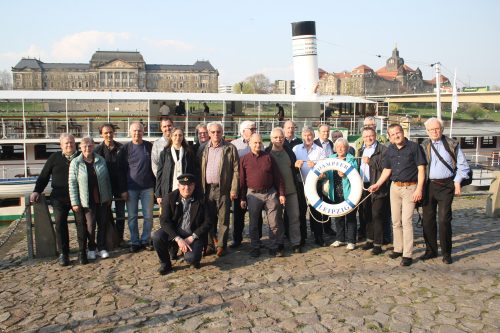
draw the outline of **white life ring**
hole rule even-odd
[[[361,198],[363,189],[362,180],[357,170],[349,163],[344,160],[333,158],[328,158],[317,163],[308,173],[304,187],[305,194],[311,206],[323,214],[336,217],[343,216],[349,213],[354,209]],[[318,178],[324,172],[333,170],[339,171],[345,174],[350,182],[351,187],[349,195],[343,202],[336,204],[327,203],[320,199],[316,189]]]

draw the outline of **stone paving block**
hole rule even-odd
[[[412,327],[410,323],[403,322],[397,321],[399,322],[391,322],[389,325],[389,329],[391,332],[406,333],[410,333]]]
[[[440,325],[437,329],[437,333],[465,333],[465,331],[459,329],[453,326],[449,325]]]

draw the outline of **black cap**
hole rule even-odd
[[[190,184],[195,182],[195,177],[194,175],[189,173],[185,173],[177,177],[178,182],[181,184],[185,185]]]

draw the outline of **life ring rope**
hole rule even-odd
[[[339,160],[342,161],[334,164],[330,163],[323,163],[323,165],[315,165],[308,175],[313,177],[306,189],[307,178],[305,182],[301,172],[300,174],[302,183],[306,193],[306,197],[312,207],[322,214],[328,216],[328,220],[318,220],[311,214],[312,218],[317,222],[322,223],[328,222],[331,216],[337,217],[346,215],[355,209],[371,196],[372,193],[367,194],[360,202],[362,195],[362,191],[368,191],[364,187],[360,176],[356,169],[350,164],[343,160]],[[348,177],[352,188],[355,189],[342,203],[336,204],[329,204],[324,202],[319,196],[316,190],[316,186],[319,176],[326,171],[330,171],[332,170],[344,172],[344,175]],[[320,159],[317,162],[328,160],[329,159]],[[307,192],[309,191],[314,191],[314,193]],[[352,171],[356,172],[351,175]],[[341,165],[342,169],[337,165]],[[355,187],[357,183],[357,190]],[[316,202],[311,202],[312,200]]]

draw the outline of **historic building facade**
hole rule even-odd
[[[327,95],[356,95],[360,96],[371,95],[403,94],[406,93],[424,93],[434,91],[435,85],[435,78],[431,80],[424,80],[420,68],[415,70],[411,68],[404,63],[404,59],[399,56],[399,52],[397,48],[392,51],[392,55],[386,62],[387,65],[375,71],[367,65],[361,65],[355,68],[351,72],[331,73],[320,71],[319,93]],[[441,84],[445,86],[450,84],[449,80],[445,77],[441,75]]]
[[[140,52],[108,51],[96,51],[88,64],[74,63],[45,63],[37,59],[25,58],[21,59],[17,65],[12,67],[13,81],[13,88],[20,90],[64,90],[87,91],[128,91],[173,92],[218,93],[218,71],[207,61],[197,61],[192,65],[180,65],[146,64]]]

